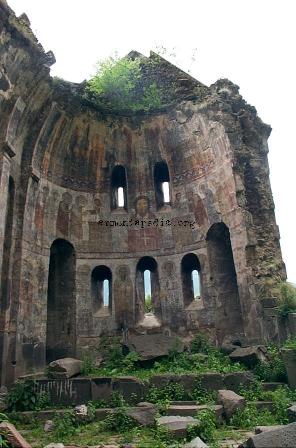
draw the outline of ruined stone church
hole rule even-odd
[[[165,91],[173,82],[174,94],[167,106],[153,111],[132,113],[105,111],[82,96],[83,85],[52,79],[49,68],[54,62],[54,54],[45,52],[33,34],[26,16],[16,17],[4,0],[0,0],[0,354],[1,384],[10,383],[22,374],[42,369],[51,360],[67,356],[76,356],[97,345],[102,335],[141,332],[186,336],[200,330],[207,331],[219,346],[226,338],[243,338],[250,343],[277,342],[280,336],[276,318],[266,311],[269,299],[266,287],[271,278],[285,279],[285,268],[282,260],[269,177],[267,140],[272,129],[257,116],[255,108],[247,104],[240,95],[238,87],[228,80],[220,80],[207,87],[159,56],[152,75]],[[145,281],[150,281],[151,309],[148,313],[145,301]]]

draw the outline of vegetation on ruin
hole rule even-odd
[[[127,414],[127,405],[121,395],[116,395],[117,412],[108,415],[106,419],[100,422],[95,421],[95,412],[90,413],[90,419],[85,421],[77,420],[73,410],[69,410],[62,416],[57,414],[54,420],[54,431],[46,434],[43,429],[43,423],[34,419],[25,424],[17,420],[17,427],[25,432],[28,442],[34,443],[35,447],[41,447],[52,442],[62,441],[65,445],[92,446],[101,444],[124,443],[135,443],[138,448],[179,448],[183,446],[185,439],[177,441],[169,432],[158,427],[152,428],[139,427]],[[229,423],[218,427],[212,409],[203,410],[198,413],[199,424],[190,428],[186,439],[190,440],[198,435],[212,448],[219,448],[222,440],[229,438],[237,440],[242,438],[245,430],[253,430],[255,426],[264,425],[284,424],[288,423],[287,407],[296,399],[296,392],[291,390],[287,386],[281,387],[274,391],[265,391],[259,381],[248,388],[241,388],[239,393],[245,397],[248,403],[244,410],[240,410],[236,412]],[[183,391],[178,387],[171,386],[163,395],[171,401],[181,400],[184,398]],[[268,400],[274,403],[272,411],[264,410],[258,410],[253,402],[260,400]],[[200,389],[200,393],[205,393],[204,400],[208,405],[213,398],[216,402],[216,397],[206,397],[207,392]],[[158,395],[155,400],[158,405],[162,403]],[[88,408],[94,408],[93,403],[88,403]],[[153,401],[153,393],[148,399]]]
[[[7,440],[5,438],[5,433],[4,431],[0,429],[0,448],[8,448],[9,445],[8,444]],[[9,421],[8,420],[8,416],[7,418],[6,414],[0,412],[0,423]]]
[[[203,389],[200,382],[197,380],[193,388],[194,389],[190,391],[184,389],[183,385],[174,382],[167,384],[160,388],[154,386],[150,387],[147,396],[144,398],[148,401],[156,405],[161,413],[165,412],[168,407],[172,401],[194,401],[201,405],[204,404],[215,404],[217,397],[217,392]]]
[[[134,376],[140,379],[145,380],[155,375],[169,372],[173,374],[182,374],[191,373],[195,374],[209,372],[225,373],[245,370],[245,367],[238,363],[233,362],[211,343],[205,334],[199,333],[192,341],[187,351],[180,353],[178,339],[167,357],[160,358],[154,361],[144,363],[140,361],[139,356],[134,352],[123,354],[120,338],[103,338],[98,349],[104,360],[100,367],[95,367],[95,364],[90,357],[85,357],[83,365],[83,374],[89,376]]]
[[[263,362],[260,362],[255,366],[253,371],[257,378],[262,381],[273,382],[279,381],[280,382],[284,382],[287,380],[287,376],[285,366],[280,353],[280,349],[275,345],[271,345],[267,347],[267,360]]]
[[[112,110],[131,110],[132,112],[143,111],[148,111],[160,108],[163,103],[163,98],[162,91],[155,81],[151,81],[148,85],[144,81],[144,75],[142,69],[143,64],[154,64],[150,59],[144,59],[140,57],[132,58],[127,57],[121,58],[114,56],[98,62],[96,73],[87,83],[87,89],[90,94],[94,94],[101,103]]]
[[[9,412],[17,411],[21,411],[40,410],[45,408],[49,406],[49,398],[47,394],[43,393],[37,393],[36,384],[35,380],[30,379],[25,380],[27,381],[16,381],[10,389],[7,399],[7,404]]]
[[[290,313],[296,312],[296,289],[294,285],[288,282],[281,281],[274,286],[271,291],[272,295],[277,299],[278,309],[281,315],[285,317]]]
[[[287,340],[283,347],[287,349],[296,350],[296,337],[294,338],[290,338],[292,339]]]
[[[288,386],[281,386],[272,391],[263,389],[262,381],[286,381],[286,375],[279,348],[270,345],[267,352],[267,361],[258,363],[253,372],[258,379],[249,387],[241,387],[238,393],[246,399],[247,403],[245,408],[236,412],[228,423],[218,425],[213,411],[210,406],[217,403],[217,391],[205,390],[198,378],[191,389],[187,389],[177,381],[169,382],[161,387],[150,386],[147,394],[144,399],[156,405],[159,415],[167,415],[170,404],[174,401],[194,401],[199,404],[207,404],[210,408],[197,412],[198,425],[190,427],[186,439],[176,440],[173,435],[160,427],[146,428],[138,425],[128,414],[128,406],[139,401],[139,397],[129,397],[129,404],[124,399],[120,392],[113,392],[108,401],[100,400],[86,403],[88,410],[87,418],[81,420],[76,416],[73,408],[66,409],[62,414],[57,412],[53,419],[53,431],[48,433],[43,430],[44,423],[37,418],[39,409],[52,409],[48,396],[36,392],[36,384],[34,380],[19,381],[11,388],[8,396],[9,412],[8,417],[35,447],[41,447],[53,442],[62,442],[66,445],[89,446],[104,444],[120,444],[129,443],[134,444],[139,448],[181,448],[185,442],[199,436],[212,448],[219,448],[225,439],[244,440],[246,432],[259,425],[287,424],[289,420],[287,408],[296,400],[296,391],[292,391]],[[146,379],[155,374],[164,373],[173,373],[224,372],[242,370],[241,364],[233,363],[212,344],[206,334],[200,333],[192,341],[186,352],[179,353],[178,340],[167,357],[145,366],[140,362],[137,354],[133,352],[123,355],[119,338],[102,338],[100,352],[104,356],[105,364],[99,369],[95,369],[90,357],[84,363],[89,374],[102,375],[131,375]],[[102,421],[96,421],[96,409],[106,407],[116,409]],[[259,401],[271,402],[272,409],[258,409],[255,404]],[[15,411],[36,410],[36,417],[27,418]],[[295,348],[296,339],[287,342],[285,346]]]

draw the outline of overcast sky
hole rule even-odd
[[[295,209],[296,151],[294,134],[296,126],[296,96],[295,92],[296,76],[295,52],[296,34],[295,16],[296,2],[291,0],[141,0],[8,0],[9,5],[19,14],[26,12],[31,22],[33,30],[46,50],[53,50],[57,61],[52,70],[52,74],[78,83],[93,74],[95,62],[117,51],[121,57],[133,49],[148,55],[149,50],[163,45],[171,53],[174,47],[179,66],[207,85],[222,77],[226,77],[241,87],[241,93],[248,102],[256,107],[261,118],[273,128],[269,143],[270,151],[269,158],[271,173],[271,181],[276,208],[277,221],[280,227],[282,251],[287,268],[289,280],[296,283],[296,248]]]

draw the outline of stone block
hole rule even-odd
[[[227,419],[230,419],[234,413],[238,410],[242,410],[245,406],[246,402],[244,398],[244,397],[241,396],[230,390],[219,390],[218,393],[218,403],[222,404],[222,405],[224,409],[224,413]]]
[[[113,410],[115,409],[107,408],[99,408],[95,410],[96,421],[103,421],[107,416],[109,414],[115,411]]]
[[[261,384],[264,391],[274,391],[280,387],[282,387],[286,385],[285,383],[279,382],[265,382]]]
[[[5,438],[8,442],[10,447],[15,448],[31,448],[31,446],[21,435],[16,429],[14,425],[10,423],[6,422],[2,422],[1,424],[0,422],[0,431],[5,434]]]
[[[274,402],[270,401],[251,401],[253,402],[248,402],[248,404],[253,404],[251,405],[255,406],[258,411],[269,410],[267,411],[273,412],[274,410]]]
[[[156,375],[151,377],[149,383],[150,385],[158,388],[162,388],[164,387],[171,382],[176,382],[178,377],[177,375],[169,374],[162,374],[160,375]]]
[[[284,362],[287,373],[289,386],[292,388],[296,388],[296,349],[287,349],[283,348],[282,350],[281,348],[281,355]]]
[[[243,364],[249,368],[254,366],[260,362],[265,361],[266,361],[266,348],[262,346],[251,346],[249,347],[239,347],[234,350],[229,356],[229,357],[232,361],[239,362]]]
[[[91,394],[91,380],[88,378],[75,378],[71,379],[64,379],[40,380],[36,380],[37,386],[37,392],[43,392],[48,393],[51,401],[53,405],[77,405],[86,403],[92,399]]]
[[[264,309],[265,308],[273,308],[277,307],[277,299],[273,297],[271,297],[261,298],[260,302]]]
[[[196,382],[198,378],[198,376],[194,374],[183,374],[185,375],[180,375],[180,376],[176,378],[176,382],[177,382],[183,387],[186,392],[191,392],[194,388],[196,386]]]
[[[139,355],[141,360],[149,360],[158,358],[163,356],[167,356],[172,349],[176,349],[176,338],[162,334],[146,334],[142,335],[134,335],[129,338],[127,345],[128,349],[135,352]],[[184,345],[181,341],[178,344],[178,351],[181,352],[184,350]]]
[[[112,378],[110,377],[99,377],[95,378],[91,378],[91,394],[92,400],[108,400],[111,398],[113,390],[112,383]]]
[[[289,313],[288,316],[289,331],[290,333],[291,338],[292,338],[296,337],[296,313]]]
[[[201,387],[206,390],[212,390],[216,391],[223,388],[224,387],[223,383],[224,375],[219,373],[206,373],[198,376],[198,379],[200,382]]]
[[[292,422],[296,422],[296,404],[294,404],[288,408],[288,413],[289,421]]]
[[[173,435],[177,438],[183,438],[186,436],[188,427],[194,425],[198,425],[199,421],[190,416],[186,417],[178,416],[164,416],[156,419],[156,422],[158,426],[166,428],[169,432],[173,433]]]
[[[196,437],[190,442],[186,444],[185,444],[183,448],[208,448],[208,444],[207,446],[199,437]]]
[[[44,432],[52,432],[54,429],[54,424],[53,420],[46,420],[44,427]]]
[[[243,372],[235,372],[229,373],[224,376],[224,387],[227,389],[234,390],[232,391],[238,392],[241,387],[248,387],[255,382],[255,380],[254,376],[251,372],[245,371],[241,371]]]
[[[132,407],[127,409],[127,415],[133,419],[136,423],[141,425],[142,426],[154,426],[155,424],[155,419],[158,412],[158,410],[156,406],[152,404],[143,406]]]
[[[193,402],[172,402],[170,406],[167,408],[166,413],[167,415],[182,416],[190,416],[195,417],[200,412],[204,410],[210,409],[214,412],[216,417],[217,423],[221,423],[223,419],[222,417],[223,413],[223,405],[199,405]]]
[[[251,437],[245,442],[238,447],[241,448],[294,448],[296,439],[296,423],[290,423],[292,424],[284,425],[268,430],[256,435]]]
[[[134,377],[120,377],[113,379],[112,384],[113,391],[119,392],[127,402],[132,403],[132,402],[141,400],[145,397],[147,390],[147,386],[141,381]]]
[[[259,426],[255,427],[255,434],[261,434],[261,433],[275,429],[278,429],[282,427],[282,425],[275,425],[271,426]]]
[[[83,365],[82,361],[72,358],[63,358],[51,362],[48,367],[48,374],[50,378],[63,379],[70,378],[80,373]]]

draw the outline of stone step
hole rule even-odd
[[[166,413],[167,415],[182,416],[187,416],[196,417],[200,411],[209,409],[214,411],[218,423],[222,422],[223,406],[219,405],[198,405],[193,402],[175,402],[167,408]],[[183,404],[188,403],[190,404]]]
[[[265,410],[269,410],[267,411],[273,412],[274,410],[274,402],[270,401],[249,401],[248,404],[254,405],[258,411]]]
[[[172,406],[185,406],[189,405],[190,407],[190,405],[194,406],[199,404],[198,403],[197,401],[190,400],[192,401],[171,401],[170,404]]]
[[[195,419],[190,416],[175,416],[169,415],[167,416],[163,416],[156,419],[157,426],[164,428],[168,431],[172,433],[176,438],[183,438],[187,435],[187,431],[188,427],[198,425],[199,421]]]
[[[282,387],[286,386],[286,384],[282,382],[263,382],[262,385],[263,390],[266,391],[274,391],[280,387]]]

